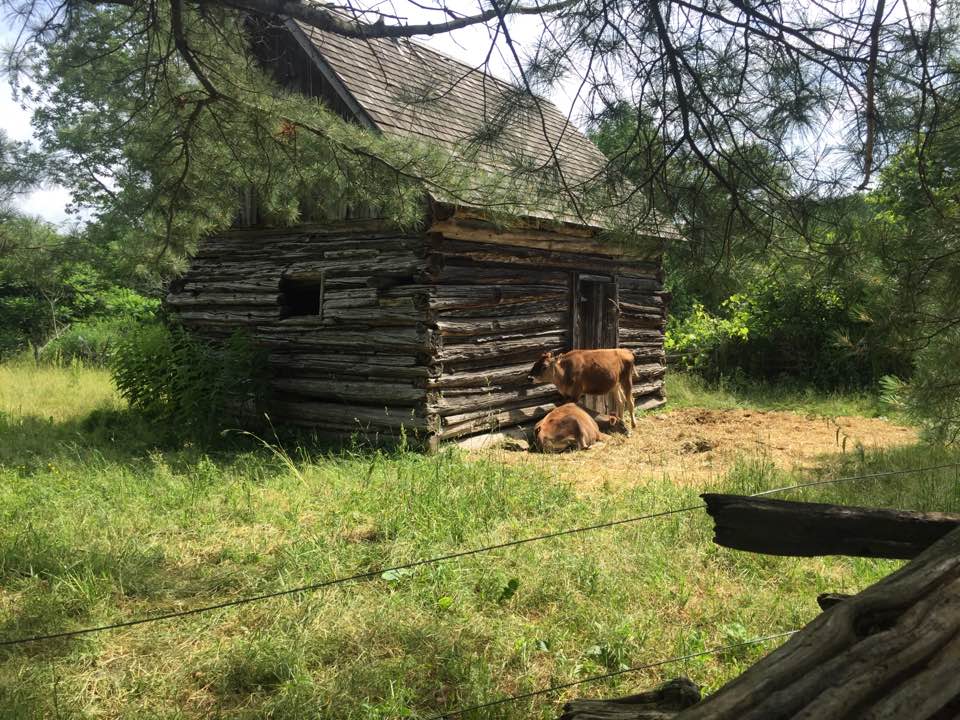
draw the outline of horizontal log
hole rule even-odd
[[[660,314],[641,314],[621,313],[619,320],[619,325],[621,330],[626,329],[632,330],[637,329],[650,329],[657,330],[662,332],[666,325],[666,319],[664,315]]]
[[[315,223],[305,223],[290,227],[275,227],[233,228],[219,232],[211,237],[227,240],[259,242],[266,238],[272,239],[310,237],[318,241],[332,237],[348,237],[362,234],[366,237],[380,236],[385,238],[403,234],[389,228],[384,219],[359,219],[337,222]]]
[[[503,268],[486,267],[479,265],[448,264],[441,267],[424,274],[429,282],[438,284],[495,286],[508,285],[525,285],[534,284],[566,288],[569,284],[569,273],[562,271],[519,269],[509,272]]]
[[[647,381],[664,377],[666,372],[665,365],[658,363],[652,363],[640,362],[635,365],[635,373],[638,380]]]
[[[701,700],[701,692],[698,686],[686,678],[677,678],[662,685],[655,690],[610,700],[578,699],[565,703],[560,720],[668,720],[675,717],[680,711],[695,705]]]
[[[960,525],[960,514],[930,513],[799,502],[716,494],[703,494],[708,513],[715,519],[715,543],[731,548],[774,555],[801,556],[842,555],[909,560]]]
[[[633,352],[637,365],[646,364],[659,364],[665,366],[666,358],[661,342],[649,345],[645,344],[637,344],[621,343],[621,347],[629,349]]]
[[[540,386],[531,386],[505,391],[478,389],[467,392],[463,390],[443,394],[428,402],[427,412],[441,417],[471,415],[484,410],[505,408],[524,405],[538,405],[557,400],[559,396],[556,388],[550,384]]]
[[[280,277],[298,282],[319,284],[321,278],[351,277],[362,279],[365,284],[367,279],[385,272],[413,276],[423,270],[424,264],[404,256],[382,256],[373,261],[365,261],[329,263],[325,261],[317,262],[312,261],[295,263],[284,267]]]
[[[280,282],[279,273],[272,277],[250,278],[237,277],[226,280],[216,280],[212,278],[199,277],[189,273],[178,283],[182,289],[177,293],[249,293],[253,294],[279,292]]]
[[[525,363],[496,366],[477,370],[462,369],[458,370],[446,369],[442,374],[427,381],[427,389],[438,389],[504,387],[529,384],[528,376],[533,364],[525,361]]]
[[[280,417],[314,425],[359,430],[367,426],[395,429],[405,428],[426,430],[428,426],[427,418],[410,408],[389,408],[381,406],[353,405],[294,399],[280,397],[271,402],[272,412]]]
[[[447,240],[436,247],[438,251],[450,258],[467,259],[479,264],[494,264],[508,266],[556,268],[581,271],[585,268],[589,268],[591,272],[617,274],[628,268],[635,272],[648,271],[652,280],[659,267],[654,263],[643,263],[636,260],[627,266],[623,259],[572,251],[559,252],[526,247],[504,245],[500,246],[477,242]]]
[[[593,239],[599,235],[599,230],[576,223],[569,223],[530,217],[519,217],[509,219],[510,228],[526,231],[541,232],[548,232],[558,235],[578,239],[586,238]],[[491,219],[488,213],[482,209],[438,203],[434,205],[434,220],[453,220],[463,224],[468,227],[475,227],[498,226]]]
[[[640,292],[647,294],[657,293],[662,291],[662,284],[656,277],[642,276],[633,276],[622,274],[618,278],[618,284],[621,293]]]
[[[409,368],[418,368],[422,366],[416,355],[405,355],[393,353],[383,354],[368,353],[364,354],[351,354],[347,353],[323,354],[275,351],[269,354],[269,364],[294,370],[299,369],[310,369],[325,366],[338,369],[343,367],[362,363],[374,367],[382,367],[387,370],[398,367]]]
[[[563,313],[565,317],[569,312],[569,299],[566,292],[558,293],[558,298],[553,300],[512,303],[499,303],[491,306],[463,308],[457,307],[443,309],[433,312],[438,319],[454,319],[469,318],[530,316],[548,313],[554,314]]]
[[[338,326],[349,325],[374,327],[379,326],[396,326],[415,325],[426,320],[425,312],[412,309],[383,308],[379,307],[340,307],[328,308],[324,303],[323,320],[323,325],[331,325]]]
[[[213,324],[258,325],[277,321],[280,316],[279,307],[271,311],[235,309],[189,309],[177,311],[177,317],[186,324],[197,323]]]
[[[255,260],[242,261],[229,258],[195,258],[190,265],[190,275],[196,277],[243,276],[244,271],[252,275],[259,276],[275,273],[280,267],[276,259],[265,257],[261,260]]]
[[[659,394],[663,392],[664,385],[663,380],[652,380],[654,381],[643,383],[635,383],[633,387],[633,393],[635,397],[640,396]]]
[[[650,411],[661,407],[666,404],[666,399],[661,396],[653,395],[636,399],[635,409],[638,411]]]
[[[441,439],[448,439],[509,426],[531,422],[545,415],[557,405],[551,402],[539,405],[510,408],[504,410],[465,414],[461,416],[444,418],[444,423],[437,435]]]
[[[496,244],[531,247],[549,251],[564,252],[581,252],[604,255],[611,257],[618,257],[624,255],[623,248],[589,238],[574,238],[540,230],[509,230],[497,228],[490,223],[478,223],[474,224],[453,219],[433,223],[429,229],[429,233],[438,233],[448,239]]]
[[[429,307],[437,311],[492,307],[522,303],[552,301],[565,301],[570,293],[566,286],[560,287],[545,285],[518,284],[511,286],[439,285],[429,291]]]
[[[439,233],[446,239],[522,247],[526,247],[555,252],[574,252],[618,258],[631,258],[643,261],[648,261],[659,257],[663,251],[663,240],[652,236],[636,236],[627,240],[610,236],[574,237],[555,228],[523,228],[513,224],[509,227],[498,226],[488,221],[456,217],[444,220],[438,219],[429,227],[430,233]],[[665,226],[659,230],[650,230],[664,237],[674,237],[677,233],[671,226]]]
[[[334,309],[345,308],[378,307],[378,294],[376,289],[366,287],[353,289],[327,290],[325,286],[323,298],[323,307],[325,311]]]
[[[437,361],[443,364],[459,364],[476,363],[475,370],[493,364],[501,364],[508,361],[518,363],[527,359],[533,360],[546,350],[554,350],[567,346],[567,332],[552,332],[538,335],[534,337],[505,340],[497,339],[494,335],[483,342],[443,343],[437,354]]]
[[[651,313],[655,315],[659,313],[661,315],[665,314],[665,307],[661,298],[645,295],[634,295],[640,302],[631,302],[624,300],[624,296],[621,294],[618,303],[621,313]]]
[[[645,342],[657,344],[663,341],[664,332],[660,329],[634,328],[620,328],[620,334],[621,344],[625,344],[629,342],[634,342],[641,343]]]
[[[453,320],[443,319],[438,319],[435,324],[440,335],[454,337],[483,335],[501,333],[515,333],[527,330],[542,330],[553,331],[567,320],[567,313],[543,313],[532,315],[517,315],[505,317],[485,317]]]
[[[227,293],[207,292],[183,292],[175,293],[171,292],[167,294],[165,301],[168,306],[175,307],[206,306],[271,306],[280,304],[281,298],[280,293],[256,293],[234,292]]]
[[[270,348],[293,350],[327,349],[342,348],[351,353],[376,353],[388,350],[403,351],[407,354],[434,351],[432,336],[429,332],[421,332],[414,328],[400,327],[388,330],[382,329],[373,329],[362,331],[334,330],[322,327],[297,324],[286,326],[281,322],[257,330],[256,336],[261,343]]]
[[[329,400],[364,403],[379,402],[391,407],[395,405],[408,406],[423,403],[426,397],[426,391],[422,388],[418,388],[409,383],[388,382],[384,380],[352,380],[344,378],[328,379],[305,377],[274,378],[270,383],[272,388],[293,395]]]

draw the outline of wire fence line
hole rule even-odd
[[[445,720],[463,715],[468,713],[539,696],[551,694],[577,686],[678,662],[706,656],[714,655],[765,642],[776,639],[790,637],[801,629],[795,629],[713,648],[618,670],[544,688],[537,690],[510,696],[476,705],[460,708],[426,718],[425,720]]]
[[[412,569],[536,542],[630,524],[646,520],[676,515],[706,508],[705,502],[698,504],[552,532],[450,553],[434,557],[285,589],[238,598],[193,608],[162,613],[96,626],[11,639],[0,640],[0,648],[37,642],[68,638],[151,623],[181,618],[281,597],[308,593],[343,584],[376,578],[386,573]],[[960,461],[932,466],[812,481],[753,493],[747,497],[756,497],[814,486],[853,481],[878,479],[950,468],[960,468]]]
[[[280,597],[307,593],[342,584],[375,578],[389,572],[395,572],[448,561],[549,539],[634,523],[644,520],[674,515],[704,508],[704,503],[700,504],[553,532],[451,553],[319,582],[230,600],[189,609],[168,612],[130,620],[73,630],[0,641],[1,647],[72,637],[115,629],[180,618],[221,609],[233,607]]]
[[[855,476],[819,480],[752,493],[749,497],[758,497],[786,491],[847,481],[879,479],[916,473],[920,473],[944,469],[960,468],[960,462],[954,462],[919,468],[915,468],[880,472]]]

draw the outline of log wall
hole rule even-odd
[[[666,316],[658,242],[650,245],[647,258],[635,246],[626,248],[600,239],[589,228],[543,223],[505,230],[476,215],[460,210],[436,221],[431,228],[429,322],[437,334],[439,376],[429,378],[430,396],[427,410],[434,418],[442,440],[537,419],[561,399],[553,386],[531,386],[527,376],[534,362],[545,350],[567,350],[573,346],[573,294],[578,274],[600,274],[612,277],[618,289],[618,317],[620,345],[634,350],[639,371],[634,390],[638,405],[651,408],[664,403],[663,384],[665,365],[663,338]]]
[[[268,352],[271,375],[271,419],[281,422],[308,426],[337,434],[395,432],[401,427],[417,432],[426,431],[427,376],[435,372],[436,332],[426,325],[426,290],[427,242],[422,233],[407,234],[386,230],[376,222],[284,230],[244,229],[209,238],[194,257],[187,273],[172,286],[166,302],[188,328],[210,339],[223,338],[238,329],[246,329]]]

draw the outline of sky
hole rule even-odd
[[[491,40],[488,27],[475,26],[431,38],[415,38],[419,42],[431,46],[469,64],[476,65],[487,55]],[[77,218],[66,215],[65,208],[70,199],[69,193],[64,187],[53,186],[42,188],[20,199],[16,204],[24,212],[57,224],[64,224]],[[32,138],[29,110],[25,110],[14,100],[8,82],[0,78],[0,126],[10,139],[25,140]],[[537,17],[514,17],[508,22],[514,44],[520,48],[532,48],[542,32],[542,24]],[[490,71],[501,78],[510,79],[514,76],[515,65],[502,41],[491,57]],[[572,104],[570,87],[574,87],[579,83],[573,82],[558,88],[551,98],[564,112],[568,111]],[[449,6],[461,8],[465,14],[476,10],[476,0],[452,0]],[[13,28],[5,27],[0,32],[0,47],[8,47],[14,40]],[[418,12],[410,17],[410,22],[438,21],[436,13]]]
[[[19,209],[30,215],[37,216],[56,224],[66,223],[68,217],[64,209],[69,200],[69,193],[65,188],[53,186],[42,188],[20,199],[16,203]],[[3,80],[0,84],[0,126],[11,140],[27,140],[33,138],[29,111],[23,109],[14,99],[8,83]]]

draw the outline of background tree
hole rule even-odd
[[[269,23],[284,15],[328,32],[360,38],[392,38],[437,35],[470,26],[484,26],[515,67],[518,112],[540,103],[537,93],[574,78],[580,111],[590,117],[626,103],[642,117],[645,130],[624,144],[624,157],[660,158],[629,200],[675,194],[710,183],[726,192],[728,211],[755,232],[776,240],[784,221],[801,230],[810,200],[868,185],[874,170],[909,131],[935,126],[953,35],[948,12],[938,6],[879,0],[873,7],[832,0],[811,5],[800,1],[752,4],[734,0],[670,0],[663,2],[572,0],[532,5],[496,0],[466,12],[444,3],[403,3],[391,9],[320,5],[304,0],[209,0],[205,2],[116,0],[88,3],[5,0],[24,28],[9,60],[14,77],[29,73],[40,81],[28,96],[43,108],[38,118],[48,151],[64,149],[77,160],[63,178],[82,201],[122,212],[163,228],[150,231],[166,244],[199,228],[223,225],[229,218],[229,194],[251,180],[280,218],[292,215],[290,180],[342,182],[343,191],[369,198],[374,189],[401,187],[389,211],[409,220],[398,208],[412,197],[408,185],[442,186],[456,197],[468,192],[473,203],[497,206],[506,194],[453,175],[451,165],[425,151],[414,152],[348,132],[342,121],[292,98],[281,98],[252,71],[247,32],[251,22]],[[510,30],[513,16],[539,17],[543,30],[533,47],[520,48]],[[681,189],[664,183],[663,164],[677,158],[689,172]],[[221,195],[203,190],[199,177],[220,177]],[[842,128],[848,128],[845,152],[831,151]],[[564,187],[564,193],[590,195],[590,186]],[[793,213],[777,213],[776,205],[793,205]],[[192,219],[178,226],[180,213]]]
[[[904,352],[943,353],[959,313],[948,297],[952,251],[936,253],[955,234],[944,193],[949,193],[956,35],[952,6],[903,0],[744,3],[740,0],[569,0],[543,4],[491,0],[466,11],[438,0],[368,8],[314,4],[305,0],[105,0],[85,3],[5,0],[23,29],[7,63],[12,81],[36,109],[35,124],[45,152],[59,156],[57,180],[72,189],[76,204],[93,208],[102,237],[126,246],[153,247],[158,257],[179,257],[201,234],[230,223],[239,188],[253,185],[275,222],[296,221],[302,198],[322,185],[357,203],[375,203],[398,224],[416,222],[423,189],[501,211],[523,210],[507,201],[534,177],[563,175],[552,159],[539,168],[518,168],[514,177],[478,178],[438,149],[377,138],[301,97],[284,94],[260,71],[249,46],[250,29],[288,17],[327,32],[365,39],[431,36],[470,26],[487,28],[493,55],[494,45],[511,62],[516,88],[513,104],[487,119],[492,143],[505,112],[536,112],[543,94],[559,84],[575,88],[577,119],[590,125],[610,160],[605,171],[585,181],[542,188],[561,195],[573,212],[614,210],[628,233],[654,209],[685,226],[688,242],[670,251],[678,309],[749,317],[775,341],[778,368],[790,353],[805,368],[835,350],[845,358],[867,357],[866,366],[831,360],[836,381],[856,375],[863,382],[903,365]],[[516,42],[516,16],[534,16],[541,25],[534,44]],[[873,189],[879,169],[882,186],[866,209],[857,193]],[[865,219],[878,208],[887,214],[880,233]],[[908,330],[904,317],[932,330],[925,336]],[[929,363],[920,362],[916,388],[922,387]]]

